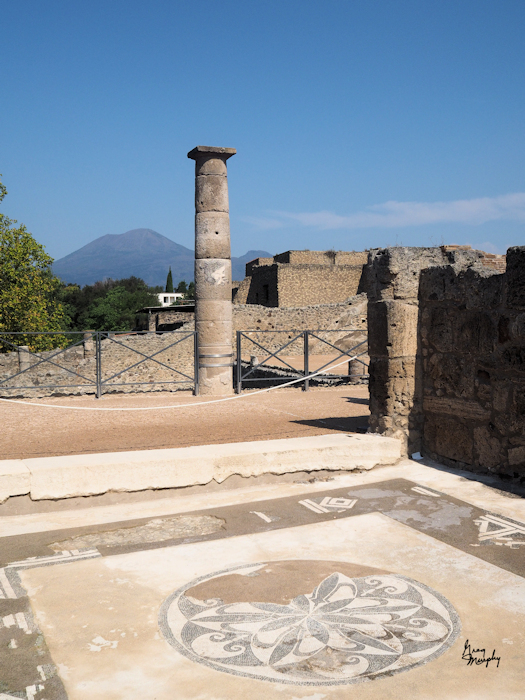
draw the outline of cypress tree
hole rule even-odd
[[[172,276],[171,267],[169,267],[169,271],[167,277],[166,283],[165,292],[169,293],[173,293],[174,289],[173,288],[173,280]]]

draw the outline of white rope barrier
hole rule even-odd
[[[358,359],[359,355],[354,356],[349,356],[341,362],[313,373],[279,385],[260,390],[247,394],[239,394],[223,398],[208,401],[192,403],[163,406],[141,407],[115,408],[93,407],[64,406],[52,404],[43,404],[13,399],[0,398],[0,401],[14,403],[19,405],[52,408],[56,409],[98,411],[137,411],[160,410],[175,409],[187,407],[194,407],[251,397],[263,393],[295,384],[328,372],[328,370],[333,369],[352,360]]]

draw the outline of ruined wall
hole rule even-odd
[[[367,306],[366,295],[362,294],[356,296],[344,303],[323,304],[294,308],[269,308],[264,306],[248,305],[234,305],[233,310],[233,318],[234,330],[282,330],[295,329],[299,330],[330,329],[335,329],[340,326],[346,328],[363,328],[366,332]]]
[[[252,275],[254,269],[260,266],[270,265],[274,265],[274,258],[257,258],[247,263],[246,262],[245,271],[245,275],[248,277]]]
[[[101,358],[102,380],[110,382],[104,385],[103,392],[137,392],[167,390],[192,387],[192,381],[170,370],[172,368],[193,377],[193,336],[173,346],[176,341],[184,337],[184,333],[168,334],[146,334],[142,335],[114,334],[113,339],[106,338],[101,341]],[[54,350],[36,353],[14,352],[0,354],[0,397],[41,397],[53,395],[82,395],[95,393],[96,371],[95,347],[93,341],[89,340],[83,344],[64,350]],[[150,356],[155,355],[155,360],[141,361],[144,355]],[[55,385],[59,388],[48,389],[46,385]],[[14,374],[27,369],[12,380]],[[113,377],[127,368],[131,367],[119,376]],[[132,386],[133,381],[144,384]],[[173,385],[174,381],[183,383],[177,386]],[[118,386],[123,382],[130,383],[125,386]],[[193,324],[188,324],[189,329],[193,331]],[[154,384],[154,382],[168,382],[165,384]]]
[[[124,369],[141,361],[144,355],[154,356],[161,364],[149,359],[128,370],[122,376],[111,379],[111,386],[105,384],[103,391],[135,392],[169,390],[192,387],[191,383],[170,371],[171,367],[193,377],[193,336],[173,346],[187,332],[193,332],[195,325],[193,320],[185,323],[178,333],[114,334],[114,340],[102,339],[102,379],[106,380]],[[95,347],[91,337],[85,343],[62,352],[55,350],[39,353],[13,352],[0,354],[0,397],[91,394],[95,392],[96,370]],[[236,330],[271,331],[294,331],[344,328],[341,332],[321,335],[342,349],[348,349],[365,336],[367,303],[365,294],[352,298],[351,303],[318,305],[304,308],[282,309],[253,305],[237,305],[233,307],[233,327],[232,342],[235,348]],[[287,341],[286,334],[276,332],[253,335],[254,339],[274,351]],[[309,347],[311,353],[334,354],[334,349],[312,337]],[[246,341],[243,346],[243,355],[248,359],[259,352]],[[304,352],[300,339],[288,349],[289,354]],[[123,382],[147,382],[143,385],[116,386]],[[14,379],[9,379],[26,367],[33,368]],[[174,312],[183,314],[185,320],[194,315],[190,312]],[[44,385],[59,385],[59,389],[47,389]],[[54,364],[38,362],[50,358]],[[69,370],[79,373],[83,377],[76,377]],[[179,385],[169,384],[174,381],[184,381]]]
[[[506,271],[506,255],[488,253],[484,251],[476,251],[479,255],[479,262],[485,267],[496,271],[502,273]],[[471,251],[472,249],[470,245],[445,245],[440,247],[444,252],[467,251]]]
[[[343,302],[347,299],[363,291],[363,265],[295,264],[277,264],[252,267],[250,275],[238,287],[233,298],[235,304],[258,304],[270,307],[301,307],[312,305]]]
[[[465,269],[474,265],[481,267],[479,252],[470,250],[446,250],[442,248],[421,248],[393,247],[370,251],[368,269],[368,322],[370,365],[370,431],[403,439],[408,453],[419,451],[421,447],[423,424],[421,351],[418,331],[420,274],[427,268],[452,264],[458,269]]]
[[[167,331],[176,330],[184,324],[194,320],[194,307],[185,310],[177,309],[177,307],[167,307],[165,310],[149,313],[146,322],[142,327],[136,323],[136,328],[147,330],[152,332],[159,331]]]
[[[303,307],[308,305],[344,302],[348,298],[366,290],[366,277],[363,273],[368,257],[368,252],[322,251],[287,251],[271,258],[259,258],[246,264],[246,278],[241,282],[236,283],[233,293],[234,304],[256,304],[273,307]]]
[[[404,440],[408,453],[421,451],[436,458],[477,471],[490,471],[517,477],[525,477],[525,248],[508,249],[505,273],[500,272],[502,261],[489,258],[482,252],[463,247],[393,248],[370,252],[370,278],[368,314],[370,365],[370,430]]]
[[[362,266],[367,264],[368,256],[368,252],[342,251],[313,251],[305,250],[301,251],[291,250],[274,256],[273,262],[282,264],[305,265],[341,265]],[[259,259],[264,261],[269,259]],[[249,269],[247,265],[247,275]]]
[[[246,276],[244,280],[232,283],[232,302],[235,304],[246,304],[247,302],[248,296],[250,289],[252,278],[251,276]]]
[[[296,307],[324,303],[336,303],[357,295],[362,275],[362,266],[338,265],[278,265],[277,279],[278,307]]]
[[[476,471],[488,471],[515,477],[525,477],[525,247],[508,249],[508,273],[502,274],[487,267],[458,270],[450,266],[425,270],[421,273],[419,328],[422,352],[423,410],[423,450],[431,456],[452,461]]]
[[[278,295],[278,265],[274,264],[270,265],[263,265],[253,269],[252,276],[245,279],[249,284],[239,289],[234,300],[235,304],[243,303],[275,307],[279,306]]]
[[[249,334],[257,341],[274,351],[294,336],[284,334],[277,331],[328,330],[335,330],[342,328],[342,332],[318,334],[344,351],[366,337],[367,319],[367,308],[366,295],[362,294],[355,297],[347,303],[314,305],[300,308],[271,308],[253,305],[233,305],[233,321],[234,331],[276,331],[271,333]],[[314,354],[334,354],[335,350],[321,341],[311,338],[308,350]],[[287,349],[287,354],[302,354],[303,350],[302,340],[298,340]],[[246,357],[250,357],[250,351],[246,348]],[[251,354],[258,354],[254,347]]]

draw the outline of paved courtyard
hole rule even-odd
[[[250,482],[250,486],[178,495],[168,492],[161,499],[144,494],[110,503],[84,502],[54,508],[43,504],[22,515],[0,515],[1,548],[0,577],[0,698],[94,700],[226,700],[245,698],[312,700],[421,698],[462,699],[524,698],[525,672],[525,501],[494,480],[491,485],[434,464],[405,460],[394,466],[377,467],[367,472],[302,474]]]

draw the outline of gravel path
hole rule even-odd
[[[199,407],[208,397],[195,397],[188,392],[104,396],[98,400],[91,397],[61,397],[32,400],[37,403],[66,406],[137,407],[192,404],[183,408],[154,411],[119,412],[69,411],[0,402],[0,459],[15,459],[74,454],[182,447],[195,445],[264,440],[324,434],[334,432],[366,432],[368,420],[368,387],[363,385],[350,385],[331,388],[311,388],[307,393],[295,388],[283,389],[256,395],[250,390],[247,398]]]

